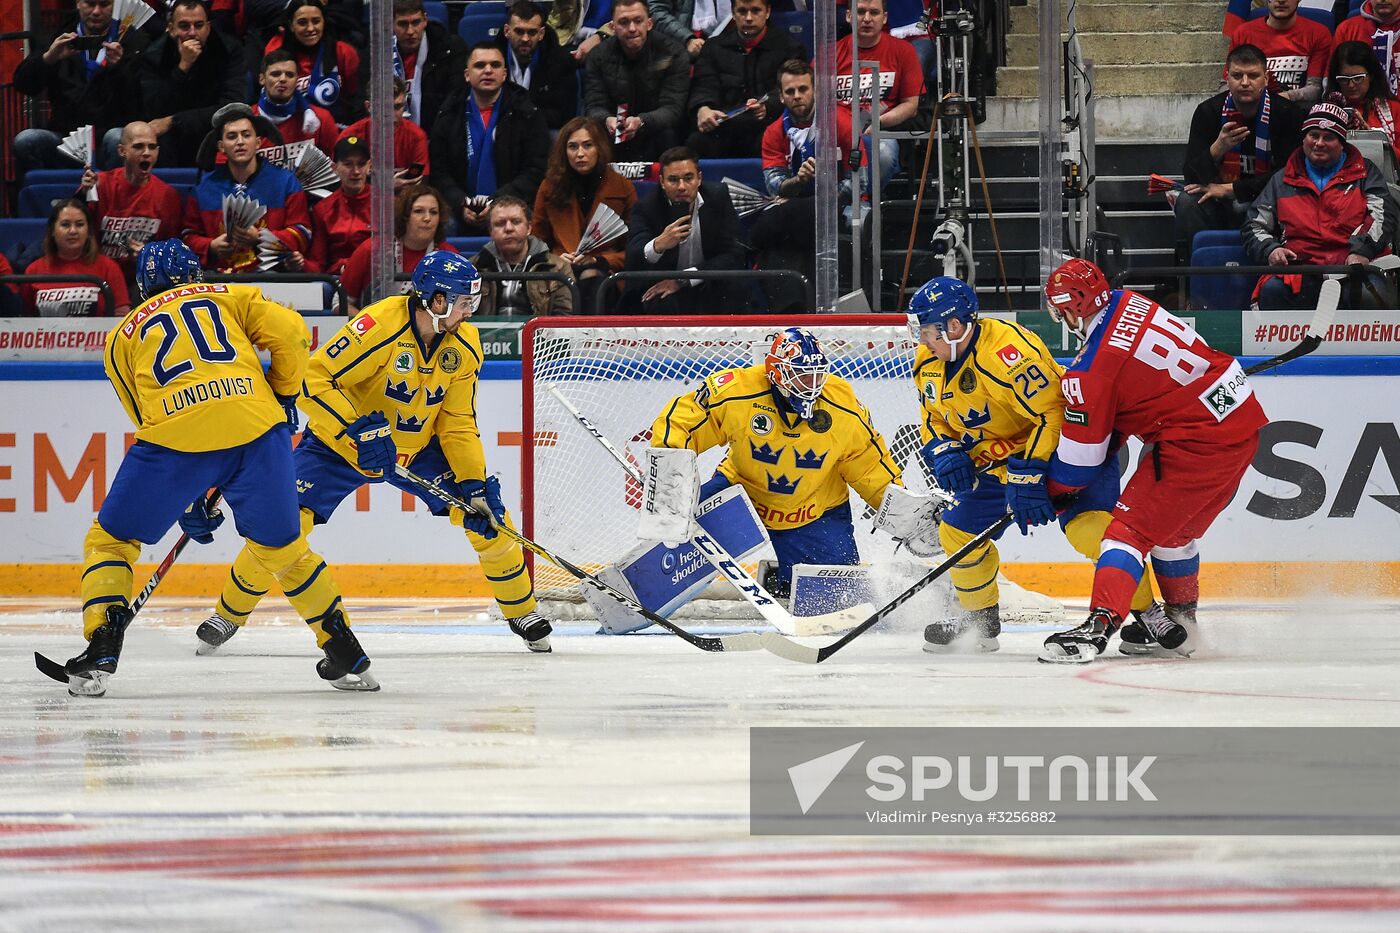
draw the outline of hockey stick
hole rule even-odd
[[[1340,300],[1341,286],[1339,279],[1329,276],[1321,285],[1317,306],[1306,337],[1301,341],[1281,354],[1253,365],[1244,370],[1245,375],[1254,375],[1273,369],[1290,361],[1311,353],[1321,345],[1335,318]]]
[[[826,660],[850,642],[884,618],[946,572],[975,549],[1001,532],[1015,518],[1011,512],[1007,512],[991,526],[976,536],[873,614],[833,643],[819,649],[796,643],[775,633],[767,632],[759,636],[763,649],[786,659],[816,665]]]
[[[762,647],[758,633],[745,633],[723,636],[702,636],[686,631],[644,608],[634,600],[582,569],[508,526],[496,522],[489,512],[483,513],[472,505],[449,492],[432,480],[418,476],[402,465],[396,465],[395,470],[398,475],[413,482],[448,504],[470,513],[485,515],[497,531],[569,573],[577,579],[590,585],[608,597],[702,650],[712,652],[754,651]]]
[[[183,533],[150,577],[140,593],[130,604],[131,615],[127,622],[128,626],[144,606],[156,588],[182,553],[191,540],[189,536]],[[35,666],[41,672],[52,679],[65,684],[69,683],[65,666],[35,651]],[[221,490],[217,489],[210,492],[205,502],[206,512],[215,508],[221,497]]]
[[[799,631],[799,622],[711,536],[702,530],[690,539],[712,565],[725,576],[764,619],[785,635],[819,634],[845,630],[856,624],[862,614],[874,610],[869,604],[822,615],[800,617],[800,626],[806,631]],[[548,390],[585,430],[606,449],[636,483],[643,483],[642,471],[627,459],[586,416],[571,403],[554,384],[547,384]]]

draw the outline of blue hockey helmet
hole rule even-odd
[[[411,288],[413,292],[432,318],[435,333],[441,333],[443,324],[453,312],[459,299],[468,299],[470,306],[469,316],[477,311],[481,298],[481,278],[474,264],[462,255],[450,251],[440,250],[426,254],[417,264],[412,274]],[[433,297],[440,292],[446,297],[445,310],[440,314],[433,312]]]
[[[805,328],[790,327],[777,334],[765,358],[765,370],[770,383],[789,409],[804,419],[811,419],[815,403],[822,393],[830,368],[830,363],[817,337]]]
[[[136,264],[136,282],[139,296],[143,301],[177,286],[202,281],[202,268],[196,254],[177,237],[165,240],[149,242],[142,246],[138,254]]]
[[[930,280],[917,290],[910,300],[907,314],[910,331],[915,340],[921,340],[923,327],[934,327],[940,336],[952,346],[955,359],[959,345],[971,332],[972,326],[978,318],[979,308],[975,290],[965,282],[957,278],[941,276]],[[947,325],[950,320],[960,320],[968,329],[965,336],[956,341],[949,340],[946,336]]]

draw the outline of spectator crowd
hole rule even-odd
[[[473,259],[490,272],[552,274],[490,284],[482,313],[587,313],[606,277],[621,271],[691,271],[772,266],[812,271],[783,239],[781,228],[811,230],[814,102],[809,49],[774,17],[773,0],[566,0],[453,5],[393,0],[393,34],[380,40],[366,27],[367,0],[146,0],[154,14],[142,24],[115,18],[112,0],[73,0],[72,12],[53,35],[35,39],[13,78],[18,92],[42,101],[49,116],[12,141],[19,179],[41,168],[81,171],[76,188],[53,198],[44,237],[10,252],[17,271],[102,279],[112,297],[73,280],[16,287],[27,314],[118,314],[126,305],[134,255],[147,239],[180,236],[212,272],[273,277],[287,272],[338,276],[353,307],[362,301],[370,273],[370,195],[376,184],[392,184],[395,197],[394,249],[404,271],[422,254],[472,237]],[[838,61],[874,61],[853,91],[849,75],[835,92],[841,131],[849,138],[852,101],[885,130],[914,127],[931,85],[927,0],[897,1],[893,26],[887,0],[850,0]],[[621,310],[639,313],[736,311],[772,302],[746,283],[680,276],[629,282],[608,296]],[[389,55],[394,69],[393,169],[376,173],[371,162],[368,98],[372,58]],[[704,168],[709,159],[750,161],[737,210],[730,184]],[[883,179],[899,164],[899,144],[886,139],[879,151]],[[72,135],[86,135],[84,147],[74,157]],[[800,295],[777,296],[785,306],[800,305]]]
[[[1192,117],[1182,169],[1184,189],[1167,195],[1173,199],[1177,263],[1190,265],[1198,235],[1205,231],[1240,231],[1239,245],[1250,263],[1277,267],[1257,281],[1251,301],[1263,310],[1315,308],[1322,278],[1289,268],[1312,265],[1354,266],[1344,298],[1352,307],[1394,306],[1374,262],[1392,251],[1398,217],[1396,164],[1400,157],[1400,99],[1400,42],[1400,0],[1367,0],[1334,30],[1299,13],[1299,0],[1269,0],[1265,14],[1233,26],[1223,73],[1223,90],[1199,103]]]

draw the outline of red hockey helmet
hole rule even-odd
[[[1082,339],[1086,337],[1086,323],[1109,304],[1109,283],[1100,269],[1090,261],[1080,258],[1072,258],[1063,264],[1050,275],[1045,287],[1047,308],[1053,320],[1065,324]]]

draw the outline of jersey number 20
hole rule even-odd
[[[200,360],[213,363],[228,363],[236,358],[237,350],[231,345],[217,305],[210,299],[194,299],[182,303],[179,308],[179,322],[169,311],[162,311],[147,319],[140,329],[140,337],[144,341],[151,330],[157,327],[161,332],[161,343],[157,350],[152,367],[152,373],[158,385],[164,386],[194,368],[194,362],[188,357],[172,364],[168,357],[182,331],[188,333]],[[201,310],[207,312],[213,338],[212,344],[198,315]]]

